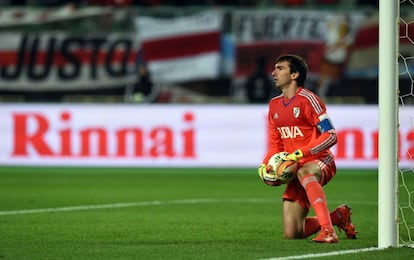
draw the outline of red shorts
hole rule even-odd
[[[308,211],[310,207],[310,204],[306,194],[305,190],[297,178],[295,178],[287,184],[283,196],[283,200],[294,201],[298,203]],[[336,173],[336,165],[334,159],[332,155],[328,155],[328,156],[321,158],[316,159],[312,159],[308,161],[304,160],[298,165],[299,169],[304,163],[311,162],[318,164],[321,169],[321,175],[320,184],[323,186],[327,184],[333,177]]]

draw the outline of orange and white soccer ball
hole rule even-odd
[[[284,160],[289,153],[285,152],[280,152],[275,154],[269,159],[268,164],[272,166],[272,171],[282,183],[287,183],[292,180],[295,176],[297,169],[297,162],[292,160]]]

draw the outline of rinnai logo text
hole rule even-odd
[[[189,112],[183,114],[180,123],[183,127],[179,130],[167,125],[156,125],[141,127],[137,125],[133,125],[125,126],[113,129],[107,126],[84,126],[75,128],[73,122],[71,112],[64,111],[59,114],[60,119],[52,119],[45,113],[21,112],[12,114],[14,128],[12,156],[29,156],[35,154],[42,157],[59,157],[63,158],[80,157],[100,157],[105,158],[110,157],[133,158],[137,157],[148,158],[175,158],[196,159],[195,144],[196,132],[193,125],[195,118],[194,114]],[[110,151],[110,147],[113,147],[113,151]]]
[[[338,159],[378,159],[379,155],[379,135],[378,130],[369,134],[372,136],[369,136],[361,129],[354,128],[356,129],[343,129],[337,132],[337,137],[338,141],[335,147],[336,151],[335,156]],[[398,146],[397,155],[399,159],[414,160],[413,156],[414,152],[414,148],[413,144],[414,138],[414,133],[411,129],[405,136],[401,131],[398,135],[398,139],[399,141]],[[371,138],[372,143],[368,150],[373,152],[370,157],[364,152],[366,151],[365,142],[367,138]],[[351,156],[350,151],[348,151],[347,147],[351,147],[353,152],[353,156]]]

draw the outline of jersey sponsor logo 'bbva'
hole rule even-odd
[[[304,135],[298,126],[286,126],[284,127],[279,127],[277,128],[283,139],[287,138],[291,138],[304,137]]]

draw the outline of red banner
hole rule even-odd
[[[220,74],[221,54],[221,35],[223,15],[220,11],[210,10],[191,15],[172,18],[137,17],[135,21],[141,40],[141,47],[144,59],[148,66],[154,80],[165,82],[184,82],[193,80],[208,79],[214,79],[218,78]]]

